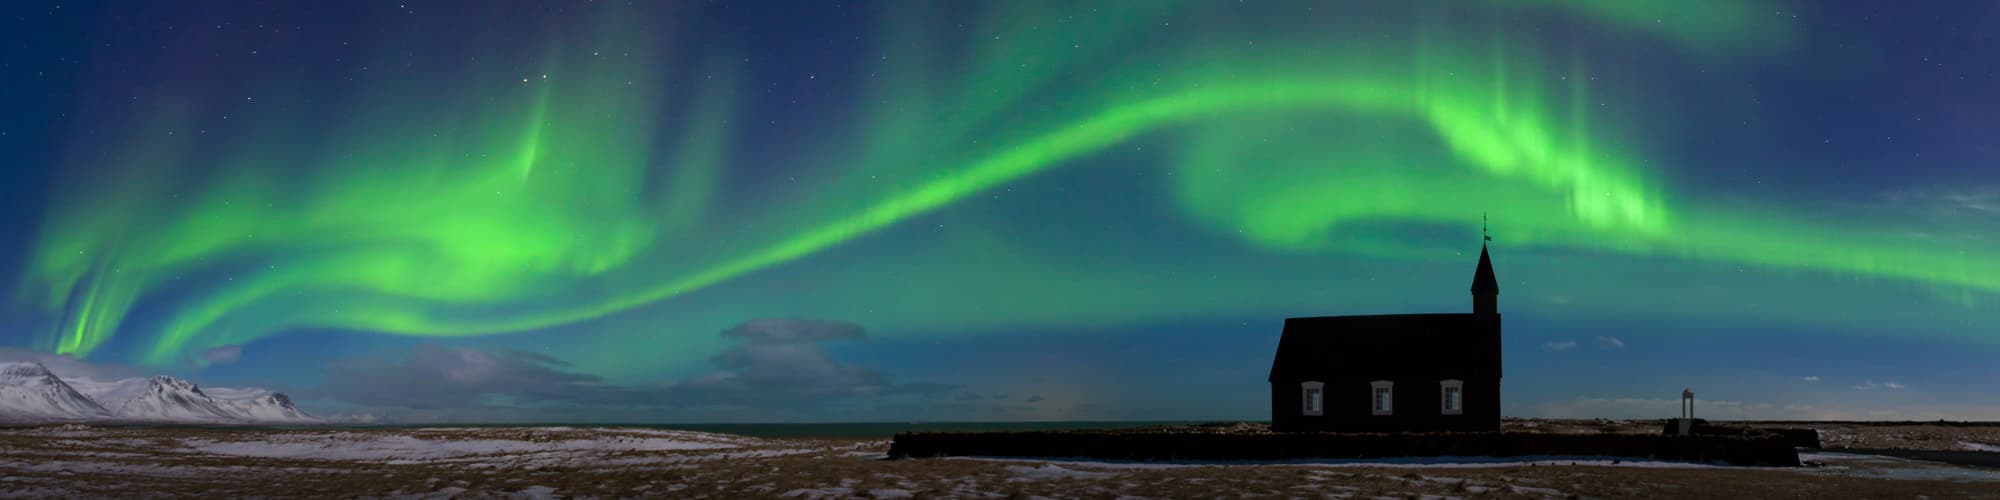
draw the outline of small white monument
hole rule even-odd
[[[1679,435],[1685,436],[1690,435],[1694,419],[1694,394],[1690,388],[1685,388],[1682,394],[1681,407],[1681,416],[1678,422],[1678,427]]]

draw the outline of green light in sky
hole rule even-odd
[[[1507,222],[1500,243],[1840,271],[1951,286],[2000,291],[2000,258],[1912,241],[1846,237],[1879,228],[1844,228],[1767,207],[1717,206],[1668,190],[1616,126],[1623,117],[1592,115],[1587,82],[1554,80],[1527,45],[1449,39],[1295,42],[1147,55],[1174,63],[1099,66],[1135,44],[1150,8],[1122,22],[1053,26],[1046,37],[975,44],[962,80],[949,81],[921,57],[884,59],[855,114],[863,124],[830,144],[801,144],[793,165],[738,165],[739,67],[711,62],[693,76],[667,74],[684,65],[643,49],[659,44],[627,20],[601,19],[586,42],[556,43],[532,77],[501,64],[457,69],[451,91],[409,96],[394,84],[366,90],[349,115],[307,125],[281,112],[242,118],[249,123],[290,124],[219,139],[165,138],[200,101],[166,107],[130,129],[131,140],[101,162],[111,174],[64,193],[39,239],[21,297],[63,318],[46,344],[61,353],[88,354],[116,334],[139,334],[146,363],[175,363],[195,350],[312,326],[430,337],[480,335],[570,324],[658,302],[801,259],[1050,169],[1090,167],[1087,159],[1153,134],[1181,138],[1162,170],[1176,173],[1166,187],[1190,221],[1268,251],[1407,256],[1408,244],[1344,230],[1374,220],[1470,225],[1483,210]],[[1731,8],[1708,17],[1590,2],[1528,2],[1709,51],[1773,37]],[[775,182],[748,182],[763,193],[740,201],[729,182],[779,171],[818,181],[809,192]],[[884,45],[923,47],[925,34],[893,22]],[[988,28],[1007,32],[1039,6],[1007,6]],[[128,312],[147,299],[163,304],[159,321],[125,325]],[[617,58],[580,56],[603,42],[638,48]],[[1654,27],[1640,21],[1652,14],[1676,14]],[[1087,49],[1069,40],[1101,36]]]

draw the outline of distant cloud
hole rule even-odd
[[[1897,390],[1906,389],[1905,385],[1894,381],[1890,381],[1880,384],[1878,384],[1871,379],[1865,381],[1864,384],[1854,386],[1854,389],[1864,391],[1879,388],[1885,388],[1893,390]]]
[[[1552,341],[1543,343],[1544,349],[1552,351],[1564,351],[1573,349],[1578,346],[1576,341]]]
[[[525,403],[600,403],[617,401],[624,389],[606,384],[596,376],[567,372],[565,363],[545,355],[519,351],[489,352],[471,348],[421,344],[400,363],[378,359],[361,359],[338,362],[329,368],[326,382],[318,388],[302,393],[310,397],[323,397],[370,407],[395,407],[420,410],[460,410],[485,406],[494,397]]]
[[[1943,189],[1915,189],[1884,192],[1873,198],[1859,201],[1860,206],[1874,213],[1895,214],[1899,217],[1912,217],[1935,218],[1961,221],[1950,229],[1942,226],[1925,229],[1903,229],[1889,234],[1899,237],[1918,239],[1935,245],[1988,245],[1996,240],[1995,235],[2000,223],[2000,186],[1984,187],[1955,187]]]
[[[1618,338],[1602,336],[1598,336],[1595,339],[1595,344],[1602,348],[1613,349],[1622,349],[1625,347],[1625,343]]]
[[[466,421],[517,421],[537,419],[660,419],[665,417],[746,419],[813,418],[837,404],[872,401],[891,396],[940,397],[957,392],[956,399],[975,399],[979,396],[953,385],[892,383],[883,372],[834,360],[821,346],[820,342],[866,339],[861,327],[844,322],[796,319],[755,319],[721,332],[721,337],[743,341],[709,359],[717,370],[664,384],[616,385],[590,374],[575,372],[567,362],[544,354],[520,351],[499,351],[421,344],[404,360],[361,359],[342,362],[330,367],[326,384],[305,394],[379,410],[386,417],[393,413],[425,415],[427,420]]]
[[[94,363],[82,360],[67,354],[57,354],[23,349],[0,347],[0,362],[33,362],[40,363],[59,378],[84,378],[103,381],[145,376],[149,373],[137,367],[110,363]]]
[[[749,321],[721,333],[726,338],[740,338],[749,341],[728,349],[710,360],[722,370],[683,381],[673,387],[676,400],[715,404],[786,405],[809,406],[825,399],[875,396],[912,393],[946,393],[958,387],[938,384],[892,384],[884,373],[867,368],[839,362],[825,353],[818,342],[864,339],[863,328],[849,323],[817,320],[768,318]]]
[[[1807,376],[1803,378],[1804,381],[1809,382],[1817,382],[1821,380],[1821,378],[1815,375]]]
[[[1907,190],[1882,193],[1879,199],[1884,204],[1903,207],[1913,210],[1942,215],[1974,215],[1985,216],[2000,215],[2000,188],[1980,188],[1982,189],[1943,191]]]
[[[219,364],[229,364],[238,361],[241,357],[243,349],[242,345],[231,344],[208,349],[203,353],[202,358],[209,362]]]
[[[377,424],[383,421],[380,417],[368,412],[363,412],[359,413],[340,413],[324,415],[319,416],[326,422],[340,424],[340,423],[351,424]]]
[[[845,322],[821,320],[786,318],[762,318],[746,321],[721,333],[724,338],[742,338],[757,342],[808,342],[850,340],[858,340],[865,337],[864,330],[861,326]]]
[[[1045,400],[1044,396],[1038,395],[1032,395],[1024,401],[1027,403],[1034,403],[1039,402]]]

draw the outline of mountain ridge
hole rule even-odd
[[[192,382],[165,375],[104,381],[82,378],[66,381],[37,362],[0,362],[0,422],[37,422],[72,421],[158,423],[318,423],[323,421],[297,408],[285,394],[259,388],[203,388]]]

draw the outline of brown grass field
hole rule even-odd
[[[1767,423],[1819,428],[1827,450],[1801,454],[1813,467],[1754,468],[1588,457],[1465,458],[1302,461],[1278,463],[1127,463],[1081,460],[992,459],[973,457],[884,460],[889,441],[881,439],[760,438],[643,428],[562,428],[318,429],[275,430],[59,426],[0,430],[0,497],[37,498],[275,497],[354,498],[626,498],[1614,498],[2000,498],[2000,469],[1839,452],[1836,448],[1901,449],[1996,454],[1971,450],[2000,443],[2000,426],[1958,426],[1921,423]],[[1657,422],[1508,420],[1507,429],[1557,433],[1657,432]]]

